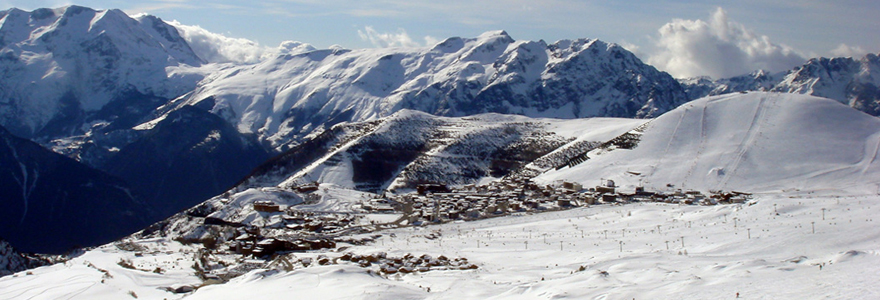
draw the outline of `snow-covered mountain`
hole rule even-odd
[[[38,9],[30,12],[14,9],[0,12],[0,118],[0,124],[17,135],[39,142],[57,152],[123,179],[132,190],[133,196],[159,214],[136,211],[136,215],[147,216],[146,221],[153,222],[219,193],[230,187],[257,165],[269,157],[266,151],[250,137],[244,136],[216,116],[192,107],[179,107],[175,112],[156,111],[171,99],[190,92],[208,71],[223,66],[206,64],[193,50],[177,29],[158,18],[150,15],[129,16],[119,10],[98,10],[77,6],[69,6],[55,9]]]
[[[29,12],[14,8],[0,13],[0,124],[19,136],[45,141],[49,139],[85,133],[92,127],[118,121],[137,122],[163,103],[127,104],[131,110],[122,110],[112,105],[132,98],[155,97],[170,99],[190,91],[202,76],[191,68],[204,63],[180,36],[177,30],[155,17],[144,15],[135,20],[119,10],[98,10],[77,6],[68,6],[56,9],[39,9]]]
[[[390,115],[402,109],[411,109],[442,116],[463,116],[490,112],[525,115],[532,117],[576,118],[600,116],[625,117],[654,117],[688,100],[678,83],[669,75],[643,63],[631,53],[617,45],[589,39],[565,40],[550,44],[540,41],[516,41],[503,31],[486,33],[476,38],[450,38],[430,48],[400,48],[341,50],[319,50],[297,55],[282,55],[258,64],[225,69],[209,75],[191,94],[175,101],[175,105],[207,105],[213,113],[224,117],[244,133],[255,133],[274,148],[284,150],[288,144],[296,144],[309,134],[341,122],[372,120]]]
[[[706,96],[745,91],[769,91],[789,93],[806,94],[833,99],[874,116],[880,116],[880,73],[880,58],[875,54],[868,54],[861,58],[844,57],[832,58],[815,58],[810,60],[805,64],[789,71],[773,74],[763,71],[757,71],[750,74],[726,79],[712,80],[708,78],[692,78],[679,80],[691,99],[695,99]]]
[[[77,247],[91,246],[113,240],[141,228],[158,217],[146,204],[137,200],[130,192],[126,183],[121,179],[91,168],[64,156],[50,151],[31,141],[16,137],[0,126],[0,187],[3,191],[0,195],[0,235],[21,250],[29,252],[58,253]]]
[[[652,121],[644,128],[632,133],[636,142],[634,149],[605,148],[593,150],[586,155],[590,158],[578,165],[548,172],[537,179],[545,181],[563,179],[580,181],[586,185],[598,185],[601,178],[612,179],[620,185],[636,186],[641,185],[654,190],[667,190],[670,184],[676,188],[703,190],[736,190],[754,192],[789,190],[830,190],[876,192],[880,189],[880,161],[875,160],[880,153],[880,119],[868,115],[831,100],[812,96],[784,93],[749,92],[710,97],[690,102]]]
[[[769,91],[779,84],[786,74],[786,72],[782,72],[774,74],[761,70],[759,70],[749,74],[728,78],[714,80],[708,77],[700,77],[681,79],[679,81],[685,89],[690,99],[697,99],[705,97],[747,91]]]

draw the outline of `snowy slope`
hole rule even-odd
[[[252,187],[276,186],[287,188],[314,181],[357,190],[376,192],[385,190],[410,189],[421,183],[440,183],[454,185],[475,183],[484,178],[496,178],[501,177],[574,140],[579,136],[594,141],[607,140],[645,122],[637,119],[594,118],[573,120],[539,119],[510,115],[486,114],[460,118],[438,117],[411,110],[402,110],[390,116],[374,121],[337,125],[321,135],[313,137],[262,166],[236,190],[240,191]]]
[[[829,99],[794,94],[752,92],[745,94],[732,94],[705,98],[688,103],[650,122],[633,150],[620,149],[609,151],[598,149],[589,153],[590,160],[574,167],[546,173],[538,179],[549,181],[560,179],[578,180],[588,186],[598,185],[600,178],[615,180],[618,184],[639,185],[662,191],[670,184],[678,188],[702,190],[719,190],[764,191],[797,189],[811,191],[828,189],[852,191],[877,191],[880,184],[880,164],[876,160],[880,146],[880,120]]]
[[[202,65],[202,61],[180,36],[175,28],[152,16],[143,16],[138,19],[133,19],[120,10],[97,10],[76,6],[67,6],[56,9],[39,9],[29,12],[14,8],[0,13],[0,105],[0,123],[18,135],[28,138],[47,138],[64,137],[77,133],[81,134],[97,123],[114,121],[115,115],[102,115],[100,111],[110,103],[123,100],[128,97],[149,96],[171,99],[190,91],[202,77],[194,67]],[[133,118],[142,118],[158,105],[154,105]]]
[[[253,260],[238,260],[253,270],[224,284],[203,283],[190,266],[199,264],[199,249],[163,238],[121,242],[92,250],[66,263],[43,267],[0,278],[0,299],[130,299],[218,299],[310,297],[360,299],[734,299],[738,293],[744,299],[874,299],[880,296],[875,287],[880,278],[874,266],[880,263],[877,218],[880,200],[877,196],[847,196],[759,195],[749,204],[707,207],[663,204],[599,205],[558,212],[514,216],[471,222],[381,231],[382,237],[365,245],[339,244],[344,250],[309,251],[286,256],[297,264],[289,272],[277,264]],[[340,260],[337,264],[303,266],[297,262],[325,255],[333,260],[348,252],[364,256],[384,252],[389,256],[418,255],[465,257],[480,268],[473,270],[439,270],[409,274],[380,275],[376,270]],[[166,290],[186,285],[201,286],[196,292],[175,294]],[[121,266],[126,261],[133,269]]]
[[[402,109],[411,109],[444,116],[461,116],[492,112],[540,117],[577,118],[600,116],[623,117],[651,117],[671,109],[687,100],[680,86],[671,76],[643,63],[631,53],[617,45],[589,39],[565,40],[549,45],[543,42],[516,41],[503,31],[486,33],[476,38],[450,38],[430,48],[398,48],[343,50],[319,50],[297,55],[281,55],[258,64],[231,68],[214,73],[200,83],[195,92],[178,101],[177,105],[209,105],[212,112],[224,117],[246,133],[255,133],[279,149],[290,143],[295,144],[315,130],[346,121],[363,121],[388,116]]]

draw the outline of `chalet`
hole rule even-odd
[[[583,189],[583,187],[581,184],[572,182],[563,182],[562,184],[562,188],[567,190],[574,191],[579,191]]]
[[[610,203],[611,202],[617,202],[618,196],[619,195],[615,194],[605,193],[606,194],[602,194],[602,201]]]
[[[701,192],[697,191],[690,190],[686,192],[685,193],[685,197],[692,202],[697,202],[701,201],[706,197]]]
[[[291,215],[287,214],[289,215],[284,215],[282,216],[282,220],[287,224],[302,224],[306,222],[305,218],[298,216]]]
[[[744,196],[734,196],[730,198],[730,202],[732,203],[741,204],[746,202],[747,200],[748,199]]]
[[[607,180],[604,184],[596,187],[595,191],[599,193],[604,193],[611,194],[615,193],[615,189],[616,187],[614,181],[610,180]]]
[[[571,200],[569,199],[559,199],[555,202],[557,202],[557,206],[562,207],[571,207],[572,205]]]
[[[371,203],[366,203],[362,204],[362,208],[365,210],[369,212],[386,213],[393,213],[394,211],[393,207],[389,204],[374,202],[369,202]]]
[[[588,196],[583,197],[583,201],[588,205],[594,205],[596,202],[596,197],[591,195],[586,195]]]
[[[255,201],[253,205],[254,210],[262,212],[281,212],[281,209],[279,205],[274,203],[274,202],[266,200],[258,200],[260,201]]]
[[[509,201],[505,200],[503,201],[497,202],[497,209],[496,211],[501,213],[505,213],[510,209],[509,206]]]
[[[655,195],[655,194],[656,193],[652,192],[645,191],[644,187],[640,186],[635,188],[635,194],[636,196],[645,197],[651,197]]]
[[[246,256],[252,254],[255,248],[255,243],[251,241],[244,241],[236,243],[236,252]]]
[[[295,188],[297,192],[304,193],[310,193],[318,190],[319,188],[319,183],[317,182],[313,182],[311,183],[298,186]]]
[[[534,200],[528,200],[523,203],[523,205],[526,207],[532,209],[538,209],[539,205],[539,202]]]
[[[446,185],[440,184],[421,184],[417,186],[417,190],[418,194],[423,195],[425,195],[429,193],[450,193],[451,191]]]
[[[284,241],[279,240],[272,238],[268,238],[270,239],[265,239],[258,242],[251,253],[255,257],[271,256],[274,253],[284,249],[285,243]]]
[[[613,187],[608,187],[598,186],[594,189],[597,193],[606,194],[614,194],[616,189]]]

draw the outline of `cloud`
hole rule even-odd
[[[425,40],[425,44],[426,46],[430,46],[438,44],[441,40],[432,36],[425,36],[423,39]]]
[[[377,31],[371,26],[366,26],[364,30],[358,30],[358,34],[362,40],[370,42],[375,47],[422,47],[423,45],[413,40],[404,29],[400,29],[395,33],[388,33],[390,32],[381,33]],[[425,36],[424,39],[427,45],[437,44],[438,39],[430,36]]]
[[[859,46],[851,46],[844,44],[840,44],[838,47],[830,51],[831,54],[836,57],[860,57],[864,56],[870,52]]]
[[[199,26],[184,25],[175,20],[168,23],[177,28],[181,35],[189,44],[196,54],[203,59],[211,63],[226,63],[230,62],[248,64],[257,63],[265,59],[281,54],[292,54],[305,52],[314,50],[315,48],[308,44],[292,41],[284,41],[276,48],[262,46],[255,42],[244,38],[234,38],[211,32]]]
[[[641,59],[641,58],[645,57],[645,53],[642,51],[641,47],[635,44],[624,41],[620,41],[619,45],[628,51],[632,53]]]
[[[789,69],[806,61],[803,56],[790,47],[772,42],[767,36],[756,34],[741,24],[729,19],[725,11],[719,7],[708,21],[675,19],[658,29],[659,37],[656,42],[657,50],[647,61],[660,69],[666,71],[676,77],[710,76],[716,78],[736,76],[760,69],[770,71],[781,71]]]

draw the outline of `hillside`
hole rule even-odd
[[[596,118],[572,120],[538,119],[509,115],[487,114],[459,118],[439,117],[411,110],[403,110],[391,116],[374,121],[337,125],[320,135],[315,136],[259,167],[235,192],[252,187],[275,186],[289,188],[315,181],[368,192],[381,192],[387,190],[413,190],[418,184],[429,183],[460,185],[477,183],[483,180],[503,177],[570,142],[580,135],[590,134],[593,142],[602,142],[646,121],[637,119]]]
[[[620,185],[634,186],[641,185],[651,189],[665,191],[671,185],[676,188],[702,190],[734,190],[756,192],[803,190],[810,191],[825,190],[877,192],[880,181],[880,165],[876,160],[880,146],[880,120],[831,100],[795,94],[751,92],[744,94],[731,94],[705,98],[688,103],[650,122],[643,132],[636,132],[636,146],[632,149],[596,149],[588,154],[589,159],[574,167],[551,171],[538,178],[544,181],[560,179],[576,180],[588,186],[596,186],[601,178],[614,180]]]
[[[132,194],[127,183],[120,179],[43,148],[36,143],[16,137],[0,126],[0,186],[3,191],[0,195],[0,235],[21,251],[47,253],[61,253],[76,248],[96,245],[108,242],[137,230],[159,217],[146,203],[140,201]]]
[[[186,107],[165,115],[160,121],[137,128],[140,136],[109,158],[105,164],[101,166],[103,170],[127,181],[135,193],[163,218],[195,205],[232,187],[255,167],[271,157],[255,140],[253,136],[242,135],[229,124],[217,116],[195,107]]]
[[[429,48],[397,48],[342,50],[319,50],[297,55],[281,55],[258,64],[225,69],[212,74],[199,84],[193,93],[175,101],[175,105],[208,105],[212,112],[225,118],[246,133],[254,133],[277,149],[285,150],[316,130],[326,128],[341,122],[366,121],[388,116],[403,109],[411,109],[441,116],[462,116],[486,113],[518,114],[533,117],[574,118],[597,117],[654,117],[688,100],[678,83],[671,76],[643,63],[630,52],[615,44],[590,39],[564,40],[552,43],[513,40],[505,31],[487,32],[476,38],[450,38]]]

